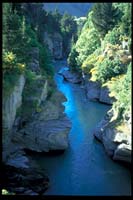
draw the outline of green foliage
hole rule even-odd
[[[46,72],[48,75],[53,76],[54,74],[54,70],[51,62],[51,58],[50,54],[47,50],[46,47],[45,47],[40,44],[39,47],[39,53],[40,57],[39,58],[40,66],[44,75]]]
[[[14,87],[20,76],[20,73],[17,71],[13,69],[11,74],[10,72],[7,71],[6,73],[3,73],[3,95],[6,97],[10,95],[14,88]]]
[[[99,49],[96,50],[85,59],[81,67],[82,67],[82,69],[84,72],[89,74],[91,69],[94,67],[95,67],[95,63],[97,62],[98,58],[98,54],[97,53]]]
[[[46,48],[41,42],[41,38],[39,38],[39,32],[43,22],[42,17],[46,13],[42,9],[42,4],[32,4],[34,5],[26,4],[25,5],[10,3],[3,3],[3,66],[2,64],[3,70],[3,91],[4,95],[8,95],[12,92],[15,85],[19,77],[23,73],[25,73],[27,83],[32,86],[33,80],[33,76],[35,76],[27,67],[29,62],[31,58],[29,53],[33,47],[39,48],[39,62],[42,72],[45,76],[49,77],[53,76],[53,70],[51,62],[51,58]],[[28,11],[27,8],[31,8]]]
[[[115,103],[114,101],[113,108],[114,112],[116,112],[116,109],[120,118],[124,118],[124,116],[129,114],[131,111],[131,62],[128,66],[128,68],[127,73],[119,78],[119,77],[114,81],[111,83],[109,89],[110,87],[111,95],[112,93],[115,97],[117,101]]]
[[[78,55],[78,51],[77,53],[75,46],[73,46],[71,51],[68,57],[68,60],[67,60],[71,70],[74,71],[79,71],[79,67],[76,59]]]
[[[79,54],[78,58],[77,56],[78,63],[79,65],[83,65],[82,64],[87,57],[89,55],[95,51],[100,45],[100,40],[96,30],[94,28],[90,29],[88,29],[88,28],[84,30],[81,34],[76,44],[76,49]]]
[[[105,37],[104,40],[106,42],[110,43],[114,45],[117,44],[121,44],[120,41],[120,36],[121,36],[120,32],[120,28],[114,27],[112,30],[108,31],[108,32]]]
[[[109,59],[108,57],[106,58],[101,62],[100,63],[98,62],[96,66],[96,71],[97,71],[95,75],[96,76],[96,80],[101,82],[102,84],[109,80],[113,77],[118,76],[118,75],[126,73],[127,69],[127,67],[121,64],[120,60],[118,59]]]
[[[93,12],[92,21],[95,27],[99,33],[102,39],[103,37],[104,39],[104,37],[108,31],[112,29],[117,22],[117,21],[119,18],[119,9],[114,7],[112,3],[95,3],[92,10],[93,10]]]
[[[63,49],[66,56],[68,56],[68,54],[70,50],[71,43],[71,39],[73,36],[74,42],[75,42],[77,38],[77,25],[75,21],[74,22],[74,17],[73,17],[70,15],[66,13],[65,12],[61,19],[60,23],[61,33],[63,37]]]

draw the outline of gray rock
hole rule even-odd
[[[8,160],[6,164],[17,168],[29,168],[29,161],[27,157],[25,156],[19,155],[15,157],[13,157],[9,159]]]
[[[16,132],[14,136],[14,141],[17,142],[25,148],[28,149],[39,152],[47,152],[50,150],[63,150],[67,148],[68,146],[69,141],[68,140],[68,134],[70,130],[71,126],[71,124],[69,120],[65,117],[63,118],[54,120],[42,121],[43,122],[36,121],[28,125],[23,129],[19,132]]]
[[[25,79],[23,75],[21,75],[18,80],[18,81],[11,94],[7,97],[4,96],[3,101],[3,108],[2,106],[3,110],[2,109],[3,113],[3,128],[10,130],[11,130],[16,116],[16,112],[19,107],[21,106],[22,100],[22,94],[25,83]]]
[[[44,35],[44,41],[45,45],[47,45],[54,59],[62,59],[63,57],[63,40],[62,36],[58,33],[56,32],[52,34],[50,34],[47,32],[45,32]]]
[[[117,147],[117,148],[114,153],[113,160],[118,160],[125,161],[131,163],[131,145],[127,145],[123,143],[121,144]]]
[[[116,128],[116,122],[110,122],[110,120],[112,117],[112,111],[110,111],[104,118],[96,127],[93,131],[94,136],[103,143],[104,146],[107,153],[112,159],[117,160],[121,160],[127,162],[131,162],[131,137],[130,133],[126,134],[125,135],[124,131],[122,132],[118,131]]]
[[[82,78],[78,75],[80,74],[70,72],[69,70],[62,70],[64,71],[60,71],[59,74],[63,76],[65,80],[66,80],[72,83],[81,83],[82,82]]]
[[[55,92],[54,92],[49,100],[45,101],[45,103],[42,108],[42,112],[40,113],[36,116],[37,118],[35,119],[38,119],[42,121],[50,120],[55,119],[57,119],[65,115],[63,114],[64,110],[64,106],[60,103],[63,102],[67,101],[67,100],[63,94],[61,92],[57,91]]]
[[[93,129],[93,133],[96,138],[100,141],[102,142],[103,136],[103,132],[106,127],[108,124],[108,118],[107,120],[104,116],[103,120],[100,121],[97,126]]]
[[[115,99],[110,97],[109,94],[109,89],[106,87],[101,87],[99,99],[99,101],[103,103],[110,104],[112,105]]]
[[[90,100],[95,101],[99,100],[100,92],[100,88],[101,88],[99,83],[97,82],[89,81],[86,85],[87,98]]]
[[[118,144],[114,142],[114,139],[116,134],[115,130],[109,127],[105,128],[105,129],[102,136],[102,141],[106,151],[108,155],[112,157],[116,148],[117,148]]]
[[[23,75],[21,75],[18,80],[17,84],[16,85],[13,89],[12,93],[7,97],[3,96],[2,116],[3,120],[3,132],[2,136],[3,152],[3,156],[2,158],[4,162],[10,153],[11,147],[10,149],[11,137],[12,133],[11,130],[13,126],[15,120],[17,109],[21,106],[22,102],[22,94],[25,83],[25,79]]]

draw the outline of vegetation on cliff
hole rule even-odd
[[[74,43],[68,58],[68,62],[72,70],[78,71],[82,71],[86,74],[88,74],[91,76],[91,80],[100,82],[102,86],[106,85],[110,91],[110,96],[114,96],[116,100],[113,104],[113,109],[119,119],[123,120],[131,111],[131,3],[95,3],[88,15],[88,18],[82,29],[81,33],[76,43]]]
[[[44,32],[52,33],[56,31],[62,35],[63,41],[63,50],[67,56],[70,50],[71,42],[76,42],[77,25],[73,17],[66,13],[62,16],[56,9],[53,13],[45,11],[42,3],[3,3],[3,91],[5,96],[10,94],[15,84],[18,79],[19,75],[23,73],[28,79],[34,77],[30,75],[32,70],[28,68],[28,63],[32,61],[31,52],[33,48],[39,48],[39,65],[41,72],[44,76],[47,79],[53,76],[52,59],[51,54],[47,47],[47,46],[44,42]]]

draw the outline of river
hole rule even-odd
[[[69,83],[64,81],[61,75],[56,74],[55,75],[55,79],[58,89],[67,97],[67,102],[63,103],[65,107],[65,112],[70,119],[72,123],[72,128],[69,135],[69,148],[63,154],[51,156],[37,155],[36,160],[40,167],[45,170],[48,175],[50,179],[50,186],[44,195],[80,195],[85,196],[126,195],[130,195],[131,191],[131,175],[129,170],[123,166],[118,163],[111,160],[106,153],[102,144],[95,139],[92,133],[92,130],[102,118],[105,114],[110,108],[110,106],[98,103],[99,102],[92,102],[87,100],[84,89],[78,85]],[[62,67],[66,66],[65,62],[59,61],[55,63],[56,72]]]

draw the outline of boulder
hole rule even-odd
[[[63,76],[65,80],[71,82],[72,83],[76,83],[77,84],[82,82],[82,79],[79,74],[70,72],[69,70],[62,70],[64,71],[60,71],[59,74]]]

